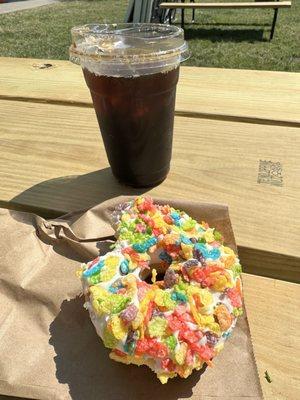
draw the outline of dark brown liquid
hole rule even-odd
[[[179,74],[179,67],[166,73],[159,73],[130,78],[120,77],[98,76],[85,69],[83,70],[86,82],[90,90],[107,154],[113,173],[119,181],[132,186],[143,187],[155,185],[164,180],[168,173],[171,159],[176,86]]]

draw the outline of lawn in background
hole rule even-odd
[[[291,71],[300,71],[300,0],[292,0],[293,8],[279,10],[277,24],[274,38],[272,42],[268,41],[273,14],[273,10],[222,10],[196,11],[196,24],[190,24],[191,18],[191,11],[186,12],[186,19],[185,34],[191,48],[192,56],[185,64],[199,66],[230,68]],[[68,47],[70,43],[70,28],[75,25],[96,22],[123,22],[128,0],[82,0],[80,1],[66,1],[39,8],[8,14],[0,15],[0,56],[41,58],[48,59],[68,59]],[[177,20],[180,21],[180,15],[177,11]]]

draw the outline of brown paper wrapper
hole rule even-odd
[[[195,372],[187,379],[175,378],[163,386],[147,367],[127,366],[110,360],[106,349],[96,334],[87,312],[83,307],[83,298],[79,296],[82,287],[75,274],[80,262],[85,262],[108,250],[109,241],[114,232],[109,222],[109,216],[115,205],[129,198],[120,197],[105,202],[84,212],[74,212],[56,220],[48,221],[32,214],[0,209],[0,253],[0,390],[1,394],[35,399],[56,400],[83,400],[160,399],[169,400],[190,398],[200,400],[205,399],[263,399],[257,372],[246,315],[240,318],[232,336],[227,342],[223,351],[214,361],[215,366],[203,372]],[[193,203],[186,201],[171,201],[156,200],[161,203],[167,203],[184,210],[197,220],[204,220],[223,233],[226,243],[236,250],[235,242],[227,207],[220,205]]]

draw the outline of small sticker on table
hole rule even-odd
[[[257,182],[260,184],[268,184],[276,186],[283,186],[282,165],[280,162],[276,162],[265,160],[259,160],[259,166]]]

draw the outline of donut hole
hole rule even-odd
[[[157,273],[156,277],[156,281],[163,281],[164,279],[165,273],[168,268],[168,266],[163,266],[160,264],[151,264],[149,269],[145,269],[142,271],[141,271],[139,275],[140,279],[148,283],[148,284],[152,284],[152,280],[151,282],[152,276],[152,270],[155,269]]]
[[[158,273],[156,276],[156,281],[163,281],[164,279],[165,273]],[[149,283],[147,284],[152,284],[151,277],[152,279],[152,274],[149,274],[145,280],[145,282]]]

